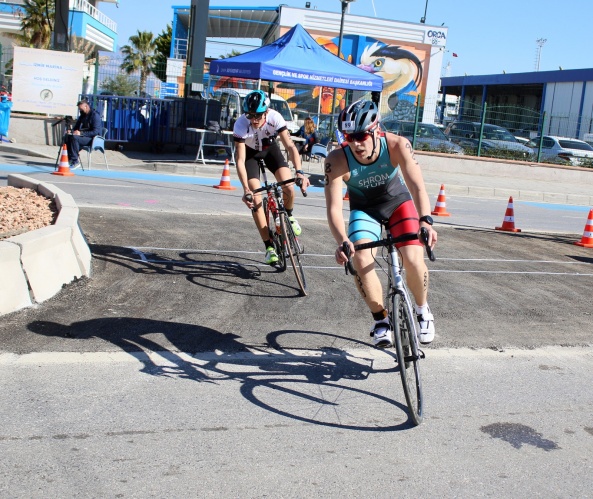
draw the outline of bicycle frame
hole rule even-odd
[[[255,193],[262,192],[262,205],[270,237],[274,242],[279,259],[277,267],[280,271],[286,271],[288,257],[294,270],[301,294],[306,297],[306,284],[303,266],[300,259],[300,255],[305,250],[294,233],[283,201],[282,186],[297,181],[293,178],[278,182],[268,182],[263,159],[259,159],[258,163],[263,181],[263,186],[253,191]],[[270,213],[273,215],[270,220]]]

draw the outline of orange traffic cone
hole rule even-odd
[[[347,189],[346,192],[346,193],[343,198],[344,201],[349,201],[349,194]]]
[[[438,197],[436,203],[434,211],[431,212],[432,215],[441,216],[451,216],[446,210],[446,205],[445,190],[444,185],[441,185]]]
[[[225,190],[234,190],[237,188],[230,185],[230,175],[229,160],[226,158],[223,171],[220,184],[212,187]]]
[[[495,230],[499,230],[513,232],[521,232],[521,229],[515,228],[514,219],[514,211],[513,200],[512,195],[509,200],[502,226],[498,227],[495,227]]]
[[[67,147],[65,143],[62,148],[60,159],[58,166],[58,171],[53,172],[51,173],[55,175],[66,176],[72,176],[76,175],[70,171],[69,164],[68,156]]]
[[[577,242],[574,242],[574,244],[588,248],[593,248],[593,209],[591,209],[589,213],[587,222],[586,223],[581,241]]]

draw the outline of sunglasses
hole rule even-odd
[[[247,120],[248,119],[250,120],[255,119],[260,120],[262,117],[264,113],[246,113]]]
[[[373,131],[363,131],[365,132],[349,133],[344,133],[344,137],[347,142],[362,142],[373,135]]]

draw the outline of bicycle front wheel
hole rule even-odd
[[[284,253],[289,259],[294,270],[298,285],[302,296],[306,296],[307,294],[304,270],[300,258],[301,248],[297,239],[294,233],[287,214],[285,213],[280,213],[281,231],[283,238],[283,246]]]
[[[423,398],[419,367],[419,361],[421,357],[421,353],[418,347],[416,332],[416,323],[408,301],[401,293],[396,293],[392,296],[390,318],[394,329],[395,345],[398,364],[405,396],[411,420],[416,426],[422,422],[423,412]]]

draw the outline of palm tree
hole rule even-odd
[[[18,41],[21,46],[25,46],[42,49],[48,49],[50,46],[53,27],[53,22],[55,18],[55,0],[25,0],[22,7],[24,11],[21,21],[21,27],[22,33],[13,36]]]
[[[138,30],[136,35],[129,37],[130,44],[122,47],[121,51],[124,56],[124,60],[120,66],[128,75],[135,71],[140,71],[140,77],[139,90],[141,96],[145,91],[147,79],[154,67],[155,63],[155,53],[157,45],[152,32],[142,31]]]
[[[232,51],[231,52],[226,54],[227,55],[219,55],[219,59],[221,59],[233,57],[242,54],[242,52],[235,50],[237,49],[232,49]]]

